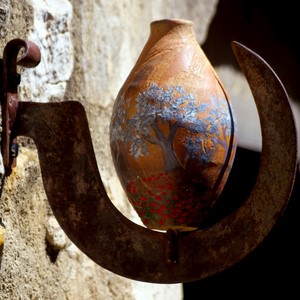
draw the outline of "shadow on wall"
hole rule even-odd
[[[296,7],[297,2],[290,0],[281,1],[267,0],[220,0],[218,5],[216,14],[210,26],[206,41],[201,46],[214,67],[224,64],[233,65],[237,70],[241,71],[232,52],[230,43],[234,40],[240,42],[254,51],[264,58],[280,78],[291,98],[300,102],[299,75],[300,66],[299,19],[299,11]]]
[[[220,0],[216,14],[211,24],[205,43],[201,46],[214,67],[224,64],[231,65],[240,71],[239,67],[233,54],[230,43],[235,40],[243,44],[262,56],[278,75],[284,85],[289,96],[295,101],[300,102],[299,77],[298,72],[300,68],[300,45],[297,40],[299,33],[297,2],[289,0],[284,1],[264,0]],[[184,299],[189,300],[226,298],[237,299],[248,299],[264,295],[269,299],[284,293],[286,299],[294,299],[299,298],[300,292],[298,287],[299,279],[293,272],[300,270],[300,248],[298,239],[300,224],[300,175],[298,171],[294,188],[288,205],[284,214],[264,242],[260,245],[241,262],[218,274],[202,280],[184,284]],[[218,221],[242,204],[247,198],[254,185],[259,166],[260,153],[238,147],[236,156],[231,173],[220,200],[207,221],[209,225]]]

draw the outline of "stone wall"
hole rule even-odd
[[[204,0],[200,1],[184,0],[149,1],[137,0],[113,0],[109,1],[93,0],[0,0],[0,47],[1,51],[9,40],[17,37],[35,42],[41,50],[42,57],[40,65],[33,69],[20,70],[22,78],[19,94],[21,100],[39,102],[73,100],[80,101],[86,109],[99,169],[107,191],[112,201],[125,216],[138,223],[138,219],[127,202],[114,171],[110,157],[108,127],[113,101],[148,37],[151,21],[163,18],[183,18],[193,20],[199,44],[205,40],[207,29],[215,11],[217,0]],[[121,299],[153,299],[178,300],[183,298],[182,284],[162,285],[138,282],[118,276],[98,266],[76,248],[60,228],[48,204],[42,183],[37,153],[33,141],[23,138],[20,141],[20,151],[17,161],[17,166],[9,177],[2,176],[0,215],[6,227],[6,238],[3,249],[0,273],[0,299],[7,299]]]

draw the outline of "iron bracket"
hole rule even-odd
[[[12,134],[14,127],[18,106],[19,99],[18,94],[18,87],[21,81],[21,77],[17,70],[17,66],[32,68],[39,64],[41,57],[40,51],[37,45],[32,42],[21,39],[13,39],[6,44],[3,53],[3,59],[0,60],[0,97],[2,112],[2,122],[1,145],[1,149],[6,176],[10,174],[12,167],[16,166],[16,158],[18,154],[18,148],[17,137]],[[23,49],[23,53],[19,54],[21,49]]]
[[[297,160],[297,134],[289,99],[281,82],[269,65],[257,54],[235,41],[231,46],[250,86],[259,114],[262,132],[262,149],[259,173],[254,187],[245,203],[234,212],[210,227],[189,232],[159,232],[147,229],[132,222],[123,216],[110,201],[100,176],[84,107],[77,101],[68,101],[45,103],[18,101],[17,90],[19,79],[16,70],[17,65],[28,67],[36,66],[40,59],[39,49],[32,43],[17,39],[12,41],[5,47],[2,68],[3,85],[1,89],[1,100],[3,111],[2,153],[6,169],[10,170],[13,165],[14,156],[12,146],[18,136],[26,136],[33,139],[37,148],[45,192],[53,212],[61,227],[76,246],[99,265],[117,274],[131,279],[155,283],[175,283],[199,280],[221,271],[237,263],[252,251],[265,239],[284,211],[290,196],[295,179]],[[17,60],[18,52],[23,47],[25,51],[20,60]]]

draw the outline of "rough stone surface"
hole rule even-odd
[[[6,25],[9,18],[9,10],[10,12],[9,1],[7,0],[2,0],[0,4],[0,26],[4,26]]]
[[[20,90],[20,95],[23,100],[30,99],[38,102],[57,101],[62,101],[66,88],[67,82],[72,74],[74,57],[73,44],[71,37],[72,6],[70,2],[66,0],[61,1],[57,0],[51,1],[31,0],[33,10],[34,28],[39,30],[32,30],[28,38],[39,46],[41,53],[41,61],[38,67],[33,70],[27,68],[22,74],[22,84]],[[39,78],[39,80],[34,79]]]
[[[66,246],[66,236],[61,228],[58,223],[56,219],[53,215],[50,215],[46,221],[46,240],[49,244],[49,247],[52,247],[54,251],[56,250],[58,251],[64,249]]]
[[[31,30],[33,29],[33,16],[32,18],[33,11],[32,6],[28,4],[26,0],[5,0],[0,3],[1,16],[0,27],[0,45],[2,49],[9,40],[17,37],[22,38],[26,38]]]
[[[20,99],[28,101],[52,101],[75,100],[80,101],[85,106],[89,122],[99,169],[109,196],[122,213],[134,221],[139,222],[125,198],[113,168],[110,156],[108,129],[113,102],[119,89],[127,76],[148,37],[151,21],[163,18],[186,18],[194,21],[197,37],[201,43],[205,38],[206,30],[214,13],[217,1],[205,0],[200,1],[184,0],[149,1],[115,0],[110,1],[90,0],[81,1],[73,0],[2,0],[0,4],[0,50],[11,39],[18,37],[33,41],[41,48],[42,60],[39,66],[33,69],[21,70],[22,80],[20,87]],[[2,175],[0,214],[6,227],[6,236],[0,270],[0,298],[4,300],[9,299],[118,299],[122,300],[155,299],[177,300],[182,299],[182,284],[163,285],[138,282],[121,277],[110,272],[97,265],[83,254],[65,235],[56,222],[48,203],[44,192],[36,150],[32,140],[20,137],[19,142],[21,147],[16,167],[11,175],[5,179]]]

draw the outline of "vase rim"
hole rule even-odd
[[[190,20],[185,19],[173,18],[169,19],[165,18],[167,19],[162,19],[156,20],[152,22],[151,23],[151,24],[166,23],[170,23],[176,25],[174,24],[182,25],[186,24],[187,25],[194,25],[194,22]]]

